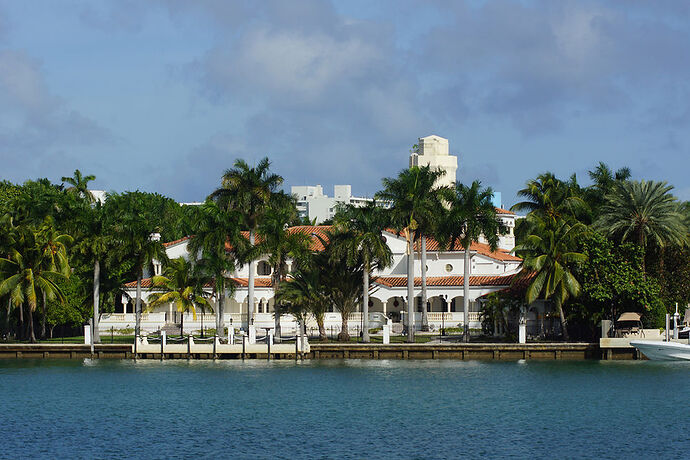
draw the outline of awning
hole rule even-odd
[[[640,321],[642,316],[638,313],[632,312],[625,312],[620,315],[617,321]]]

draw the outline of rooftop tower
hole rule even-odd
[[[429,166],[433,169],[445,170],[445,174],[436,182],[440,186],[444,185],[453,186],[456,180],[456,173],[458,165],[457,157],[449,154],[449,140],[436,135],[430,135],[430,136],[419,138],[417,152],[411,153],[409,162],[410,167],[417,166]]]

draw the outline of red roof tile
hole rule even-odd
[[[515,215],[515,213],[509,210],[497,207],[496,208],[496,212],[500,214],[506,214]]]
[[[470,276],[469,282],[470,286],[509,286],[516,275],[505,275],[501,276]],[[458,287],[464,285],[464,276],[444,276],[442,277],[427,277],[427,286],[451,286]],[[387,276],[385,277],[377,277],[372,280],[375,283],[390,287],[402,287],[407,286],[407,276]],[[421,277],[414,277],[414,286],[421,286]]]
[[[264,277],[264,278],[258,276],[255,280],[255,287],[271,287],[271,279]],[[248,287],[248,278],[229,278],[233,281],[240,287]],[[153,286],[152,278],[144,278],[141,282],[142,289],[151,289]],[[136,288],[136,281],[132,281],[124,284],[124,288]],[[208,283],[203,287],[212,287],[212,283]]]
[[[185,236],[185,237],[169,242],[163,243],[163,246],[167,248],[168,247],[173,246],[180,243],[190,239],[192,237],[190,236]]]

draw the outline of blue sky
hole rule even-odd
[[[43,176],[57,181],[77,168],[97,176],[94,189],[158,191],[181,201],[201,200],[219,184],[221,174],[239,157],[253,163],[267,155],[288,186],[321,183],[330,195],[334,184],[352,184],[355,195],[371,195],[379,189],[382,177],[394,176],[407,165],[409,149],[418,137],[436,134],[450,139],[451,152],[459,156],[459,181],[479,180],[502,193],[505,206],[511,206],[525,181],[547,170],[564,177],[576,172],[581,183],[588,183],[587,172],[602,160],[614,168],[629,166],[635,178],[669,181],[680,198],[690,200],[690,3],[678,1],[396,1],[156,1],[0,1],[0,178],[18,182]]]

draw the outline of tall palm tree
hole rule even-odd
[[[135,336],[139,337],[140,333],[142,307],[141,300],[141,283],[145,268],[154,261],[163,262],[167,261],[166,251],[159,238],[154,237],[157,230],[150,221],[145,202],[139,192],[131,192],[121,195],[112,195],[106,203],[110,206],[109,213],[109,222],[112,227],[115,246],[117,255],[122,258],[129,258],[132,262],[137,281],[136,286],[135,315]]]
[[[415,166],[400,172],[396,179],[384,178],[383,183],[384,189],[376,194],[376,198],[393,203],[390,212],[392,227],[404,234],[407,242],[407,275],[408,319],[408,341],[414,342],[414,246],[416,239],[430,230],[439,213],[443,209],[442,196],[435,187],[436,180],[443,175],[445,171],[433,170],[428,166],[419,167]],[[426,302],[423,298],[423,326],[426,313]],[[422,274],[425,278],[426,265],[422,264]],[[423,252],[424,260],[427,255]]]
[[[151,310],[158,306],[170,303],[181,313],[180,334],[183,335],[184,314],[191,311],[196,322],[196,311],[197,307],[214,311],[211,305],[205,297],[203,291],[203,286],[208,279],[199,278],[194,275],[193,265],[182,257],[170,260],[164,269],[163,274],[153,277],[154,289],[162,292],[156,292],[150,295],[147,310]]]
[[[344,258],[349,267],[355,268],[362,264],[362,291],[363,341],[369,343],[369,320],[368,316],[369,300],[369,280],[372,270],[381,270],[391,265],[393,261],[392,253],[382,233],[388,226],[387,211],[383,209],[375,202],[371,202],[363,207],[348,205],[337,214],[335,220],[336,229],[344,233],[344,236],[331,238],[332,256],[337,259]]]
[[[574,265],[584,263],[587,259],[586,255],[577,252],[578,239],[587,229],[585,225],[579,222],[571,223],[564,219],[555,221],[534,215],[530,215],[526,218],[531,220],[533,232],[526,238],[525,242],[515,248],[516,253],[523,258],[523,266],[534,275],[526,292],[526,302],[530,304],[540,297],[546,300],[552,299],[560,317],[564,340],[569,341],[566,317],[563,310],[563,304],[571,297],[575,298],[580,295],[581,287],[572,270]]]
[[[188,251],[196,261],[196,266],[200,273],[213,279],[213,293],[218,302],[216,310],[216,329],[219,336],[224,338],[224,330],[223,319],[226,294],[234,292],[236,287],[228,275],[235,271],[238,254],[246,240],[240,234],[240,217],[237,212],[223,212],[215,202],[208,201],[198,207],[191,208],[193,215],[191,220],[194,233],[188,245]]]
[[[254,247],[256,230],[266,210],[269,206],[273,195],[284,181],[282,177],[269,171],[270,163],[268,158],[264,158],[254,167],[250,167],[245,161],[240,159],[236,160],[232,169],[226,170],[222,178],[221,187],[215,190],[209,197],[218,203],[222,210],[235,210],[240,212],[243,217],[244,224],[249,231],[249,244]],[[253,324],[254,298],[255,259],[251,256],[249,260],[248,300],[247,320],[249,325]]]
[[[278,291],[280,285],[287,277],[287,259],[292,259],[294,265],[299,265],[300,261],[310,256],[311,239],[308,234],[297,231],[290,231],[288,225],[295,219],[297,212],[293,198],[283,194],[275,194],[270,206],[257,230],[261,240],[258,246],[259,252],[268,256],[268,262],[271,267],[271,282],[274,293]],[[276,296],[274,300],[274,328],[276,341],[280,342],[281,333],[280,318],[285,308]]]
[[[492,251],[497,249],[500,235],[508,230],[497,216],[497,212],[492,202],[493,192],[490,187],[482,189],[480,181],[474,181],[469,187],[457,182],[453,195],[447,195],[449,209],[445,212],[437,234],[442,247],[447,247],[452,251],[458,241],[462,244],[464,251],[463,291],[464,337],[465,342],[469,342],[469,306],[470,256],[472,243],[478,242],[482,236],[486,239]]]
[[[631,172],[629,168],[625,167],[619,169],[614,172],[605,162],[600,162],[594,170],[588,172],[589,176],[592,181],[592,185],[585,190],[585,199],[591,208],[595,218],[598,217],[599,210],[605,202],[605,198],[612,190],[616,183],[623,182],[629,180],[631,176]]]
[[[661,247],[671,244],[683,244],[688,240],[687,228],[683,222],[683,217],[679,210],[679,204],[675,197],[670,193],[673,187],[665,182],[647,181],[628,181],[616,183],[611,191],[606,197],[606,202],[601,208],[600,218],[595,222],[595,227],[604,233],[621,241],[631,241],[637,244],[645,250],[650,241]],[[647,271],[643,259],[643,274]]]
[[[87,202],[92,203],[96,200],[93,194],[88,189],[88,182],[92,181],[97,178],[93,175],[89,175],[83,176],[78,168],[74,172],[73,177],[62,177],[61,180],[70,185],[65,189],[67,193],[72,193],[86,200]]]
[[[9,257],[0,258],[0,297],[9,293],[14,304],[27,306],[29,329],[29,338],[32,343],[36,342],[33,318],[33,313],[36,309],[38,294],[44,293],[49,300],[57,299],[63,303],[65,299],[57,281],[68,278],[70,270],[68,265],[59,265],[50,260],[53,255],[50,251],[46,251],[44,236],[41,229],[35,229],[27,225],[19,228],[15,246],[9,250]]]
[[[108,251],[112,249],[112,243],[113,239],[108,226],[103,205],[99,201],[93,206],[86,206],[82,208],[77,216],[77,224],[78,240],[74,247],[76,251],[93,264],[93,335],[95,343],[100,343],[99,329],[100,311],[101,262],[106,258]]]

